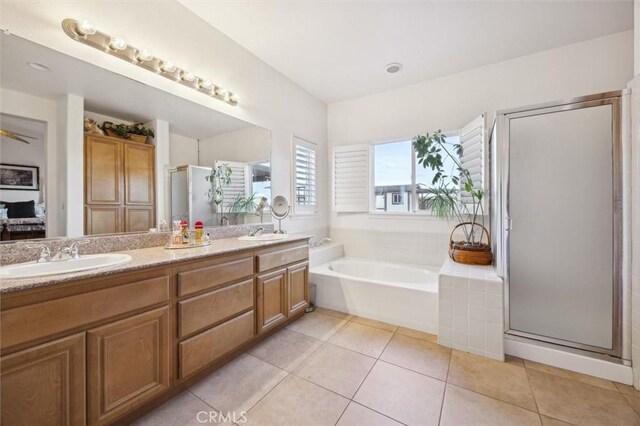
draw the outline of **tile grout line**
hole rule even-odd
[[[530,380],[528,368],[527,370],[526,365],[523,359],[523,366],[525,370],[525,376],[526,376],[530,391],[536,407],[536,411],[541,424],[543,424],[542,419],[542,415],[540,411],[533,387]]]
[[[445,375],[445,381],[444,379],[445,387],[441,404],[438,422],[438,425],[440,425],[442,418],[443,409],[444,405],[444,402],[446,395],[448,383],[448,379],[450,370],[451,362],[453,355],[453,350],[450,350],[448,363],[447,366],[447,371]]]
[[[387,347],[389,343],[395,335],[396,332],[393,332],[391,337],[383,349],[375,360],[371,367],[352,396],[353,397],[349,398],[350,402],[349,402],[336,422],[336,425],[342,417],[346,411],[346,410],[351,402],[355,403],[373,411],[388,418],[392,420],[400,423],[404,425],[404,423],[392,418],[369,407],[359,403],[354,400],[355,397],[369,376],[371,372],[375,366],[380,360],[379,358]]]

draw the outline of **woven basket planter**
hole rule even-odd
[[[449,256],[454,262],[473,265],[490,265],[493,258],[491,248],[491,239],[488,231],[484,226],[470,222],[463,222],[454,227],[450,235],[449,252]],[[453,235],[456,229],[462,226],[468,226],[466,225],[479,226],[482,228],[481,241],[483,236],[486,235],[487,242],[486,244],[481,242],[470,247],[466,242],[453,242]]]

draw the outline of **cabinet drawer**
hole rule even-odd
[[[213,289],[220,286],[253,275],[253,257],[245,257],[240,259],[225,261],[215,264],[211,263],[202,267],[178,273],[178,296],[184,296],[208,289]]]
[[[251,339],[254,335],[254,317],[253,310],[184,341],[179,344],[180,374],[180,378],[183,378],[210,364],[222,356],[230,352]]]
[[[2,342],[2,348],[6,348],[104,320],[119,315],[168,301],[169,297],[169,276],[163,275],[157,277],[96,291],[76,295],[2,311],[0,315],[0,326]]]
[[[285,248],[280,250],[257,254],[256,259],[257,257],[258,272],[262,272],[283,266],[289,264],[305,260],[308,258],[308,245],[304,245]]]
[[[179,337],[183,337],[197,331],[217,323],[253,307],[254,303],[254,293],[253,280],[252,279],[236,284],[227,286],[211,292],[182,301],[178,303],[179,321]]]

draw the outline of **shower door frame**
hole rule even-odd
[[[496,200],[492,205],[497,216],[494,238],[496,245],[496,268],[504,281],[504,291],[505,309],[504,318],[506,335],[524,338],[588,352],[622,358],[623,352],[623,179],[622,138],[623,100],[628,91],[625,90],[592,95],[565,100],[500,111],[496,112],[496,144],[492,161],[495,161],[494,175],[497,179],[492,182],[492,191]],[[510,120],[520,118],[600,106],[611,105],[612,111],[612,120],[613,224],[613,300],[612,349],[604,348],[511,329],[510,325],[509,292],[510,288],[509,277],[509,233],[511,224],[509,215],[510,163],[509,159],[510,147]]]

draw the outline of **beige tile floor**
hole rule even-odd
[[[306,315],[138,421],[139,425],[179,425],[226,424],[275,426],[296,425],[304,426],[327,425],[352,426],[400,425],[584,425],[640,425],[640,392],[629,386],[511,357],[504,363],[438,346],[436,336],[338,312],[319,308],[316,312]],[[220,418],[219,412],[232,416]]]

